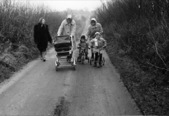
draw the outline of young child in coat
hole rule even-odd
[[[86,36],[84,35],[82,35],[80,39],[79,48],[79,55],[78,59],[80,60],[83,50],[84,50],[85,54],[85,59],[89,59],[88,56],[88,48],[89,46],[86,40]]]
[[[94,59],[95,63],[95,67],[96,65],[96,63],[98,59],[99,52],[100,52],[106,47],[107,43],[105,39],[101,37],[101,36],[100,32],[96,32],[95,34],[95,38],[90,41],[91,45],[92,50],[93,48],[92,53],[92,57],[90,58]],[[102,56],[102,52],[100,55],[99,64],[101,64]]]

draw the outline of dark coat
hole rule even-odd
[[[43,25],[39,23],[35,25],[34,28],[34,41],[37,45],[38,49],[42,52],[46,51],[47,46],[49,41],[51,43],[52,43],[52,39],[49,32],[48,25],[45,24]]]

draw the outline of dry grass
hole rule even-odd
[[[40,7],[33,8],[30,6],[25,6],[15,2],[13,2],[10,0],[5,0],[1,2],[0,3],[0,68],[0,82],[7,78],[9,78],[11,74],[19,69],[26,63],[33,59],[37,58],[39,54],[35,44],[34,45],[33,36],[33,29],[34,25],[38,22],[39,17],[44,17],[46,20],[50,30],[52,36],[54,36],[57,31],[58,27],[65,16],[67,14],[60,12],[53,12],[43,6],[38,6]]]
[[[108,42],[107,52],[113,64],[119,72],[124,83],[127,88],[135,101],[141,110],[141,112],[145,115],[168,115],[169,113],[168,109],[169,105],[168,94],[169,96],[169,88],[168,86],[160,85],[158,84],[160,80],[160,77],[158,77],[155,75],[153,75],[143,71],[139,66],[138,63],[133,61],[133,60],[118,49],[117,44],[116,44],[112,41],[110,42]]]
[[[169,19],[169,9],[168,11],[169,1],[155,0],[118,0],[114,2],[109,0],[107,6],[103,5],[104,6],[96,11],[96,15],[99,21],[103,25],[105,37],[109,43],[107,52],[111,58],[113,64],[116,66],[120,73],[123,81],[126,86],[144,114],[149,115],[169,115],[169,110],[168,112],[169,104],[168,98],[169,92],[169,77],[168,79],[169,71],[169,56],[168,52],[169,44]]]

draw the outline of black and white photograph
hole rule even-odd
[[[0,116],[144,116],[169,116],[169,0],[0,0]]]

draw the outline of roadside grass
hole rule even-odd
[[[118,49],[118,47],[116,43],[112,41],[111,42],[109,41],[108,43],[107,52],[110,58],[112,63],[116,68],[120,74],[121,76],[121,78],[124,84],[127,88],[133,98],[137,104],[141,111],[144,115],[169,115],[169,109],[168,111],[169,105],[169,86],[167,85],[168,86],[158,84],[158,79],[159,81],[161,80],[156,78],[161,78],[147,72],[145,72],[140,68],[138,64],[126,55],[125,54],[122,50]]]
[[[111,0],[106,3],[103,3],[102,6],[95,11],[95,15],[98,19],[98,20],[102,25],[104,29],[104,36],[108,42],[108,47],[107,51],[113,63],[119,71],[119,72],[124,83],[133,97],[140,108],[143,114],[148,115],[169,115],[169,99],[168,101],[169,93],[169,56],[168,52],[169,46],[169,14],[169,9],[168,11],[169,2],[164,0]]]
[[[51,11],[47,8],[44,6],[31,7],[30,5],[24,5],[12,0],[4,0],[0,2],[0,82],[2,82],[6,79],[10,78],[12,74],[20,69],[26,64],[30,61],[38,57],[39,53],[34,42],[33,33],[33,28],[36,23],[38,23],[39,19],[39,18],[43,17],[45,18],[48,25],[49,25],[49,29],[52,37],[54,37],[56,33],[56,31],[60,25],[61,21],[66,17],[66,13],[62,12],[55,12]]]

